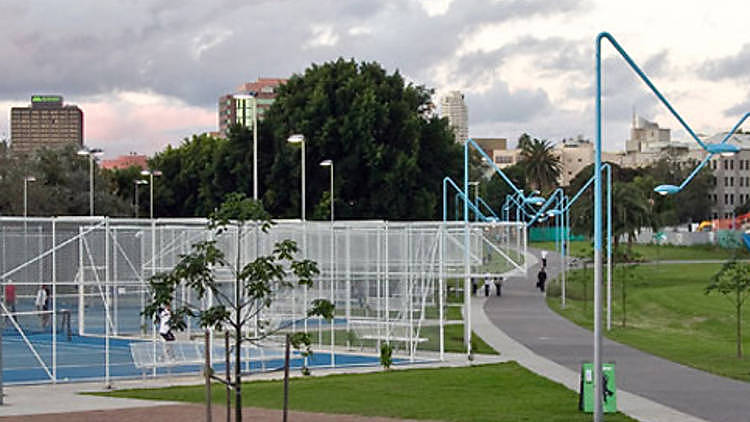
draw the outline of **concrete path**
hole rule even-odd
[[[750,422],[750,383],[731,380],[671,362],[605,339],[603,357],[606,362],[615,362],[619,394],[618,403],[621,410],[641,420],[656,421],[685,421]],[[518,277],[507,280],[501,297],[492,297],[475,305],[472,314],[475,329],[487,341],[496,340],[502,353],[509,353],[522,364],[577,390],[580,362],[593,361],[593,334],[561,317],[548,308],[542,294],[534,286],[536,280]],[[550,252],[548,258],[550,280],[560,272],[559,257]],[[480,321],[483,315],[497,329],[493,334]],[[528,272],[535,277],[538,270],[537,266]],[[637,393],[638,397],[623,393],[624,391]]]

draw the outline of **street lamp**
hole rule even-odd
[[[149,176],[150,188],[150,219],[154,219],[154,176],[161,176],[162,172],[158,170],[154,170],[148,169],[150,170],[142,170],[140,174],[144,176]]]
[[[85,147],[77,151],[77,155],[84,157],[88,157],[89,161],[89,185],[90,190],[89,194],[90,216],[94,216],[94,176],[93,167],[96,156],[101,154],[104,151],[100,148],[91,148]]]
[[[302,183],[301,190],[301,220],[305,222],[305,191],[306,187],[305,170],[305,137],[300,134],[295,134],[288,137],[288,143],[298,144],[297,143],[301,144],[301,179]]]
[[[139,203],[138,186],[141,185],[148,184],[149,182],[145,180],[139,179],[134,181],[135,191],[135,218],[139,218]]]
[[[329,159],[319,162],[320,166],[326,167],[326,166],[330,167],[330,218],[332,223],[334,220],[334,165],[332,160]]]
[[[24,218],[27,218],[28,212],[28,194],[27,196],[28,184],[30,182],[35,182],[37,179],[33,176],[27,176],[25,177],[24,178],[24,191],[23,189],[24,195]]]

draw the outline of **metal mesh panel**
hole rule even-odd
[[[52,219],[0,218],[1,273],[4,285],[13,284],[17,298],[14,304],[17,312],[38,310],[34,301],[42,285],[50,289],[50,317],[56,319],[61,311],[67,312],[74,334],[73,344],[52,330],[39,338],[18,339],[18,347],[30,352],[19,368],[32,368],[41,374],[37,380],[75,378],[106,378],[139,374],[132,361],[131,344],[157,341],[156,325],[141,314],[148,299],[147,279],[155,274],[170,270],[197,241],[214,239],[230,262],[243,265],[262,255],[271,254],[276,242],[286,239],[296,240],[301,257],[317,261],[320,271],[313,287],[276,290],[272,304],[248,328],[253,335],[264,329],[283,327],[312,334],[316,354],[330,353],[329,365],[338,365],[347,360],[336,356],[341,350],[376,352],[383,341],[392,343],[398,356],[412,360],[421,358],[424,351],[442,351],[440,310],[445,306],[440,290],[450,283],[481,275],[502,275],[515,271],[525,271],[524,255],[526,231],[522,224],[498,223],[383,222],[379,221],[313,222],[279,221],[266,234],[250,223],[240,233],[233,227],[214,238],[201,219],[142,220],[68,217]],[[308,305],[316,298],[330,299],[336,306],[336,317],[331,321],[305,318]],[[231,299],[234,295],[234,281],[228,268],[214,268],[222,292]],[[211,298],[198,303],[195,293],[182,286],[176,292],[175,302],[210,306]],[[189,341],[202,330],[193,319],[180,341]],[[74,352],[82,343],[92,347],[84,353]]]

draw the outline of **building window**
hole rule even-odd
[[[739,163],[739,170],[743,170],[743,166],[744,160],[740,160]]]
[[[724,187],[728,187],[728,177],[724,177]]]
[[[724,160],[723,163],[724,170],[727,170],[728,168],[728,160]]]
[[[730,186],[733,187],[734,185],[734,177],[730,177]]]
[[[713,200],[714,204],[717,204],[718,202],[718,198],[717,194],[713,194]]]
[[[734,164],[733,166],[734,160],[729,160],[730,168],[732,171],[734,168]]]
[[[733,205],[734,205],[734,194],[730,194],[730,204]]]

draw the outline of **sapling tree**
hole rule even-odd
[[[718,292],[730,301],[735,309],[736,325],[736,345],[738,358],[742,358],[742,307],[745,301],[750,294],[750,264],[736,261],[734,259],[725,263],[722,267],[719,272],[712,277],[711,284],[706,287],[705,293],[710,294],[714,292]]]
[[[170,271],[156,274],[148,280],[153,300],[145,307],[144,314],[153,317],[158,314],[158,310],[169,303],[173,306],[171,326],[178,330],[185,330],[187,318],[197,318],[202,328],[228,329],[234,341],[234,379],[231,385],[235,394],[235,421],[242,421],[241,378],[241,347],[243,343],[257,343],[289,327],[284,324],[274,328],[267,324],[250,336],[248,329],[261,313],[272,305],[276,294],[298,287],[312,287],[314,277],[319,274],[317,263],[311,260],[295,258],[298,248],[293,240],[283,240],[276,243],[271,253],[248,262],[242,262],[243,236],[250,230],[256,230],[259,236],[266,234],[273,224],[260,202],[246,198],[243,194],[231,193],[220,207],[210,214],[207,227],[213,235],[210,239],[194,243],[189,252],[180,256],[178,262]],[[314,299],[308,305],[307,318],[318,316],[329,320],[333,317],[334,305],[325,299]],[[306,353],[310,352],[311,338],[305,333],[294,333],[289,336],[292,346]],[[223,235],[234,235],[235,248],[233,261],[219,246],[216,239]],[[194,291],[198,302],[190,303],[180,301],[174,293],[180,284]],[[234,290],[233,294],[223,290],[217,277],[217,270],[231,273]],[[213,298],[213,306],[200,306],[200,302],[206,303],[209,296]]]

